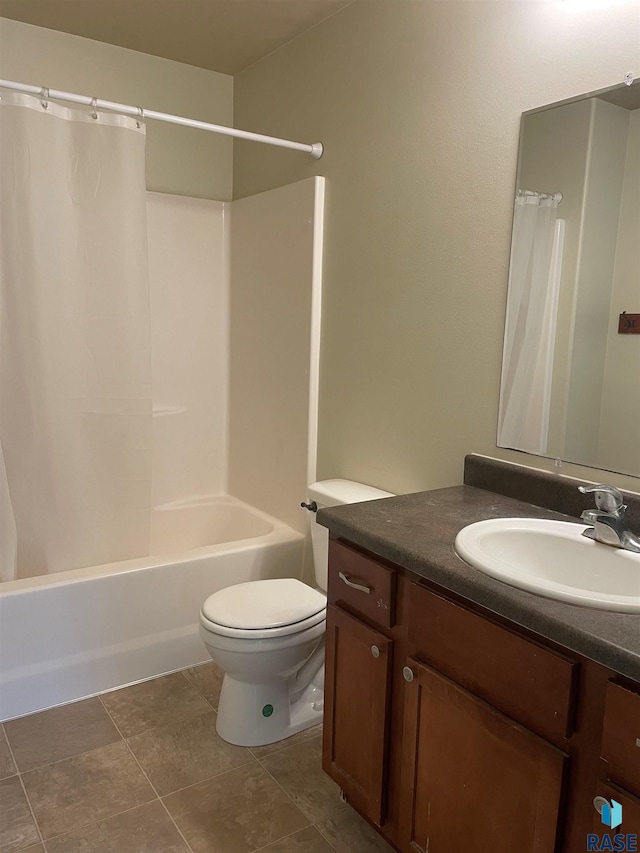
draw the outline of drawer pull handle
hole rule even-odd
[[[372,644],[371,649],[371,653],[374,658],[379,658],[380,656],[380,650],[378,646]]]
[[[636,742],[635,743],[636,747],[640,748],[640,738],[636,738]]]
[[[371,591],[371,588],[353,581],[345,574],[343,572],[339,572],[339,578],[349,587],[365,593],[370,595]]]

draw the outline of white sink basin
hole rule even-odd
[[[455,548],[459,556],[473,567],[508,584],[551,598],[585,606],[621,612],[640,613],[640,555],[596,542],[582,535],[587,526],[577,523],[537,519],[504,518],[477,522],[462,529],[456,537]]]

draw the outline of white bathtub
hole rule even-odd
[[[283,523],[230,497],[218,497],[166,506],[155,511],[151,527],[151,557],[7,582],[0,585],[0,721],[40,710],[208,660],[208,655],[197,634],[200,605],[208,595],[234,583],[273,577],[301,577],[305,537]]]

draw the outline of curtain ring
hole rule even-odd
[[[49,105],[48,100],[49,102],[49,88],[44,86],[43,86],[41,90],[41,105],[44,110],[47,110]]]
[[[137,107],[138,115],[136,122],[136,125],[138,129],[140,128],[142,123],[144,120],[144,111],[142,107]]]
[[[92,113],[91,114],[93,119],[96,120],[98,119],[97,106],[97,98],[93,97],[91,100]]]

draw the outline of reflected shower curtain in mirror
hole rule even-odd
[[[133,119],[101,113],[95,119],[89,109],[69,109],[25,95],[3,93],[0,109],[0,461],[5,460],[0,474],[0,576],[3,580],[106,563],[148,553],[151,492],[151,358],[144,157],[145,132]]]
[[[557,218],[558,198],[533,193],[518,196],[515,204],[503,356],[497,445],[540,454],[547,453],[553,362],[564,234],[564,221]]]

